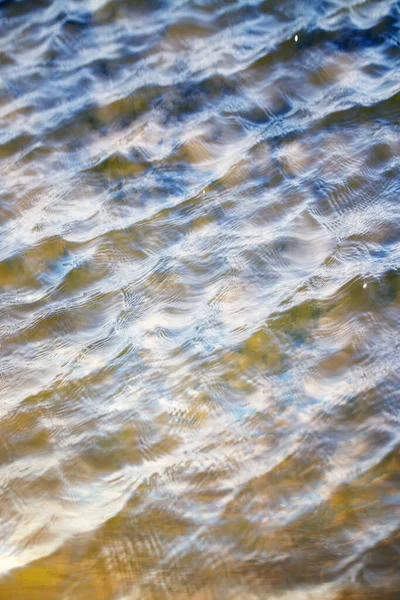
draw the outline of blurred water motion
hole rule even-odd
[[[253,600],[394,600],[400,598],[400,351],[399,347],[400,269],[400,4],[392,0],[37,0],[0,3],[0,600],[132,600],[136,599]]]

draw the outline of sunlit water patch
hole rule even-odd
[[[268,599],[273,600],[396,600],[400,589],[400,359],[399,330],[400,288],[400,8],[397,0],[344,1],[202,0],[6,0],[0,4],[0,600]]]

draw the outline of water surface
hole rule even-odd
[[[0,7],[0,600],[257,600],[395,600],[400,595],[400,216],[400,5],[394,0],[36,0],[7,0]]]

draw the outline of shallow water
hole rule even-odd
[[[392,0],[135,0],[10,0],[0,3],[0,600],[268,599],[303,600],[397,599],[400,593],[400,311],[400,170],[400,5]]]

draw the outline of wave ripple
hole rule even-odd
[[[0,598],[17,600],[256,599],[395,600],[400,588],[399,436],[400,180],[400,10],[398,0],[273,1],[269,0],[3,0],[0,5],[0,441]]]

